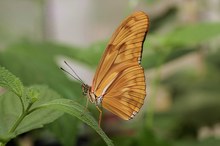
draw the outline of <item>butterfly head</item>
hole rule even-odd
[[[84,96],[86,96],[88,94],[90,87],[90,86],[86,84],[82,84],[82,91]]]

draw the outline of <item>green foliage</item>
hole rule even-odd
[[[77,142],[77,138],[79,135],[79,126],[77,126],[83,123],[78,120],[79,119],[73,118],[72,117],[72,116],[68,114],[66,114],[54,122],[53,124],[48,125],[48,127],[46,127],[45,126],[46,132],[48,128],[51,132],[63,146],[67,146],[76,144]],[[45,138],[46,140],[46,137]]]
[[[216,138],[209,138],[205,140],[196,141],[192,139],[187,139],[183,140],[175,141],[173,145],[176,146],[187,146],[185,145],[190,146],[219,146],[220,142],[220,140]]]
[[[80,56],[84,56],[84,55],[80,53],[74,48],[67,47],[50,43],[38,43],[30,42],[26,40],[21,41],[21,42],[11,45],[5,50],[0,54],[0,62],[22,80],[25,85],[40,84],[45,84],[57,92],[61,95],[66,98],[77,100],[78,102],[82,103],[86,100],[82,96],[81,89],[79,83],[74,82],[69,80],[66,76],[60,69],[56,62],[56,58],[59,56],[65,56],[73,58],[79,54],[81,54]],[[78,122],[74,119],[69,118],[64,115],[60,119],[53,123],[55,126],[52,125],[48,128],[59,138],[60,138],[63,145],[70,141],[70,135],[72,139],[76,139],[78,133],[73,129],[77,129],[81,123]],[[73,145],[76,140],[72,140],[71,139],[72,143],[67,145]],[[62,136],[61,138],[60,131],[62,129]],[[62,126],[59,131],[57,128]]]
[[[187,46],[193,46],[208,42],[208,40],[212,39],[219,36],[220,32],[220,24],[218,23],[198,23],[200,24],[195,24],[191,25],[183,26],[173,31],[168,33],[166,37],[164,37],[164,42],[163,42],[165,46],[169,46],[176,49],[180,47]]]
[[[28,88],[24,88],[21,82],[15,84],[13,81],[14,80],[18,81],[18,78],[16,77],[3,67],[0,67],[1,76],[0,77],[0,85],[7,87],[9,91],[6,92],[0,96],[0,104],[1,102],[0,111],[0,142],[4,145],[11,139],[25,132],[38,128],[43,127],[43,125],[47,124],[52,122],[61,116],[64,112],[69,114],[78,118],[90,126],[100,134],[100,135],[105,141],[109,145],[113,145],[111,141],[105,134],[91,115],[87,112],[84,113],[84,108],[79,104],[71,100],[61,99],[57,93],[45,86],[32,86]],[[17,95],[17,89],[24,89],[19,93],[24,93],[22,102]]]
[[[193,51],[201,53],[201,58],[200,63],[204,65],[201,70],[184,68],[163,80],[159,82],[157,86],[167,87],[165,88],[171,95],[173,103],[169,110],[163,113],[155,114],[154,126],[159,132],[161,136],[166,139],[174,139],[173,145],[211,145],[205,140],[200,142],[196,140],[200,128],[204,126],[211,125],[219,122],[220,116],[215,112],[220,110],[219,97],[220,92],[219,67],[219,46],[215,47],[215,52],[208,44],[220,36],[220,23],[207,23],[205,24],[195,24],[181,27],[162,36],[151,36],[147,39],[145,44],[146,48],[151,48],[145,50],[142,62],[145,68],[156,67],[159,71],[161,66],[169,61],[174,61],[178,58]],[[219,140],[213,140],[213,145],[219,145]],[[186,140],[188,137],[192,137],[191,141]],[[160,79],[160,73],[157,79]],[[151,87],[152,89],[152,82]],[[167,95],[160,95],[163,96]]]
[[[128,135],[125,137],[120,137],[120,136],[115,139],[116,143],[117,141],[116,145],[125,146],[135,146],[133,145],[141,146],[145,146],[146,144],[152,146],[172,146],[171,142],[161,139],[157,136],[153,130],[145,127],[141,127],[137,133],[133,136],[132,137]]]
[[[22,97],[23,93],[23,87],[24,89],[23,85],[19,79],[12,74],[11,74],[4,68],[0,66],[0,80],[1,78],[0,86],[8,88],[8,89],[13,91],[17,96]]]
[[[34,86],[26,90],[23,86],[19,79],[9,72],[9,71],[2,67],[0,67],[1,76],[0,77],[0,85],[9,89],[4,94],[0,96],[0,104],[1,102],[0,111],[0,139],[5,140],[2,142],[7,142],[13,137],[15,137],[20,134],[43,126],[45,124],[49,123],[53,121],[62,115],[62,113],[54,110],[39,110],[35,112],[31,111],[38,106],[42,102],[49,101],[53,99],[60,98],[57,94],[50,90],[46,87]],[[40,91],[38,95],[36,91]],[[26,93],[23,95],[20,93]],[[49,114],[51,116],[46,116]],[[22,95],[22,100],[21,98]]]
[[[145,42],[144,47],[142,63],[145,69],[146,68],[150,68],[155,67],[162,63],[162,64],[166,63],[193,51],[197,51],[199,46],[208,42],[209,41],[218,37],[220,37],[220,24],[218,23],[197,23],[199,24],[188,25],[177,28],[169,32],[162,35],[148,35]]]
[[[27,112],[31,112],[30,113],[26,113],[27,115],[16,128],[17,129],[11,130],[11,129],[15,123],[16,119],[17,119],[23,114],[22,111],[22,107],[20,101],[16,95],[11,92],[7,92],[2,95],[1,95],[0,99],[1,103],[0,114],[1,123],[0,128],[4,128],[0,130],[0,134],[2,135],[8,132],[9,131],[13,131],[13,134],[16,136],[22,133],[29,131],[33,129],[39,128],[48,123],[52,122],[63,114],[61,112],[53,110],[43,109],[45,110],[40,110],[33,112],[30,111],[37,107],[43,103],[60,97],[55,93],[51,90],[44,86],[34,86],[36,87],[31,87],[36,90],[40,89],[40,95],[38,96],[39,100],[35,102]]]
[[[26,41],[22,41],[19,43],[17,43],[11,46],[0,54],[0,61],[4,66],[10,70],[20,78],[25,85],[40,84],[46,84],[50,86],[50,87],[58,92],[62,95],[68,98],[73,98],[73,97],[81,94],[78,90],[74,90],[77,84],[68,80],[65,75],[56,64],[56,57],[59,55],[75,54],[70,48],[57,46],[49,43],[33,43]],[[60,53],[62,49],[64,53]]]
[[[50,43],[42,43],[30,42],[26,40],[22,40],[22,41],[11,45],[6,49],[0,53],[0,62],[13,73],[20,78],[25,85],[41,84],[45,84],[57,92],[61,95],[66,98],[78,100],[81,104],[84,100],[83,100],[79,84],[75,82],[69,80],[56,63],[56,58],[61,55],[66,56],[72,58],[78,54],[75,48],[65,47],[66,46],[57,45]],[[63,132],[62,137],[62,141],[63,145],[67,140],[69,143],[69,137],[72,136],[72,139],[76,139],[76,131],[72,130],[77,128],[79,124],[76,120],[68,118],[70,120],[66,120],[65,124],[62,122],[66,119],[65,115],[61,117],[63,120],[58,120],[53,123],[59,127],[62,125],[62,130]],[[49,126],[50,131],[58,131],[53,133],[59,138],[60,132],[53,128],[56,126]],[[72,143],[68,145],[74,145]]]
[[[98,64],[99,57],[96,58],[92,56],[95,52],[101,56],[101,53],[103,48],[99,48],[100,44],[94,46],[93,53],[89,53],[85,50],[79,51],[78,52],[79,48],[73,47],[73,48],[51,43],[46,42],[42,43],[32,42],[25,40],[23,40],[17,43],[12,44],[6,49],[0,53],[0,64],[4,65],[8,69],[13,73],[20,78],[25,85],[41,84],[45,84],[57,92],[65,98],[72,99],[76,100],[84,105],[85,98],[82,95],[80,84],[69,80],[66,76],[60,69],[61,68],[57,65],[56,58],[60,56],[65,56],[71,58],[76,58],[81,61],[85,62],[89,62],[93,66],[98,65],[94,63],[95,59]],[[81,123],[78,122],[74,119],[69,118],[64,115],[58,120],[51,124],[55,124],[57,126],[49,126],[50,131],[52,131],[55,135],[60,138],[60,132],[54,127],[61,127],[62,133],[62,144],[68,143],[71,135],[72,139],[76,139],[77,132],[69,129],[77,129]],[[72,140],[72,143],[67,145],[72,145],[77,140]],[[65,120],[68,118],[70,120]],[[54,133],[53,131],[58,131]]]
[[[82,121],[84,122],[93,128],[105,141],[109,146],[113,144],[110,139],[109,139],[98,125],[95,119],[87,112],[85,111],[84,113],[84,107],[79,104],[76,102],[72,100],[62,99],[58,99],[42,105],[37,108],[42,108],[46,107],[50,108],[57,109],[64,112],[74,116],[78,118]]]

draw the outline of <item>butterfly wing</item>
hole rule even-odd
[[[134,13],[123,21],[121,25],[117,29],[113,35],[103,55],[94,77],[92,86],[91,91],[98,97],[103,96],[102,106],[113,113],[126,120],[132,118],[139,110],[144,103],[144,99],[146,95],[146,87],[144,73],[143,69],[140,64],[142,52],[143,43],[149,26],[149,20],[147,15],[143,12],[138,11]]]

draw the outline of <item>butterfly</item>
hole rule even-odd
[[[74,71],[75,75],[80,79],[78,79],[82,84],[82,90],[84,95],[88,97],[87,100],[87,106],[89,101],[95,104],[100,113],[99,116],[99,127],[101,123],[102,113],[101,107],[105,108],[122,119],[127,120],[131,119],[137,114],[144,103],[144,101],[146,94],[146,83],[145,79],[144,70],[141,65],[141,61],[144,41],[149,28],[149,20],[148,15],[141,11],[137,11],[132,14],[123,21],[112,36],[108,44],[97,68],[93,80],[92,85],[90,86],[84,83]],[[70,68],[70,66],[65,62]]]

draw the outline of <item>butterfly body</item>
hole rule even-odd
[[[139,11],[134,13],[124,20],[114,33],[102,57],[99,65],[97,69],[94,77],[93,82],[91,87],[85,84],[82,86],[84,94],[86,94],[90,102],[94,103],[100,112],[102,111],[97,106],[101,106],[118,116],[125,120],[131,119],[138,113],[144,102],[146,94],[146,86],[144,72],[143,68],[141,66],[141,60],[144,40],[148,30],[149,25],[149,21],[148,16],[143,12]]]
[[[90,86],[86,84],[82,84],[82,88],[83,94],[84,96],[88,96],[87,97],[91,103],[95,103],[95,105],[99,106],[99,104],[100,106],[103,98],[103,96],[101,96],[97,97],[93,91],[90,89],[92,89],[91,86]]]

